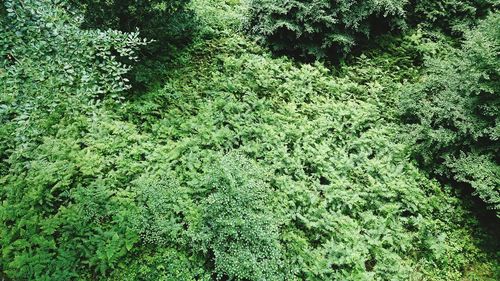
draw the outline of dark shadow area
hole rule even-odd
[[[496,216],[496,211],[492,209],[481,199],[476,195],[474,195],[474,189],[469,184],[455,181],[443,177],[435,176],[435,177],[440,183],[449,185],[453,187],[454,192],[461,200],[462,205],[467,212],[474,218],[477,220],[477,224],[473,222],[474,236],[476,239],[475,244],[486,253],[491,256],[492,259],[496,259],[500,258],[500,219]]]

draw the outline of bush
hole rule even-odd
[[[500,1],[496,0],[416,0],[412,7],[411,19],[414,24],[423,23],[429,26],[437,27],[449,34],[461,36],[463,31],[475,25],[479,19],[483,18],[490,12],[499,8]]]
[[[93,102],[110,96],[118,100],[119,94],[130,88],[124,75],[130,71],[131,66],[117,60],[133,63],[137,58],[135,52],[147,42],[139,38],[137,33],[124,33],[116,31],[83,30],[79,28],[80,23],[78,15],[71,14],[65,2],[55,1],[5,1],[4,5],[9,15],[1,21],[0,31],[2,35],[0,43],[0,78],[2,82],[2,90],[5,94],[0,96],[1,108],[0,115],[3,121],[16,120],[19,132],[24,134],[33,133],[42,134],[43,129],[51,130],[52,122],[59,121],[64,111],[80,113],[93,109]],[[27,128],[29,122],[40,124]]]
[[[78,1],[76,6],[85,11],[83,27],[88,28],[110,29],[119,30],[125,32],[134,32],[139,31],[142,37],[157,41],[149,48],[155,50],[187,39],[195,26],[194,22],[193,13],[186,8],[189,0],[153,0],[147,1],[125,0],[85,0],[83,1]]]
[[[281,266],[281,252],[278,237],[279,233],[277,220],[273,216],[270,206],[271,189],[262,178],[267,174],[253,162],[237,154],[231,154],[223,157],[206,176],[204,187],[212,192],[202,203],[202,216],[201,227],[196,232],[195,239],[200,241],[202,249],[212,257],[215,267],[214,271],[219,279],[225,277],[231,280],[282,280],[284,275],[280,274]]]
[[[337,60],[350,53],[356,45],[360,45],[375,36],[393,31],[402,31],[406,30],[407,25],[414,26],[418,24],[431,29],[437,28],[460,38],[461,31],[468,26],[474,25],[478,20],[499,7],[499,0],[469,0],[465,1],[451,0],[428,1],[424,0],[402,1],[375,1],[371,0],[355,1],[348,0],[334,1],[323,0],[319,1],[251,0],[249,6],[247,25],[247,29],[270,47],[274,52],[305,58],[327,58]]]
[[[270,45],[272,50],[300,56],[321,58],[327,56],[333,57],[342,56],[349,52],[361,39],[365,39],[381,31],[403,29],[405,25],[405,14],[404,7],[408,1],[375,1],[371,0],[355,1],[348,0],[334,1],[314,1],[310,0],[304,1],[294,0],[290,1],[278,0],[252,0],[250,4],[248,24],[249,30]]]
[[[465,33],[466,40],[460,50],[450,50],[449,55],[438,59],[434,58],[427,61],[429,68],[419,82],[409,86],[404,92],[401,106],[403,110],[402,116],[415,141],[414,151],[421,163],[431,169],[436,173],[457,181],[469,183],[476,190],[476,194],[496,210],[500,209],[500,182],[499,153],[500,99],[499,95],[500,83],[500,58],[498,54],[500,50],[500,15],[496,13],[488,17],[475,29]]]
[[[135,207],[128,192],[116,193],[121,184],[131,179],[136,171],[132,168],[115,172],[113,165],[125,165],[135,154],[120,154],[124,146],[131,145],[138,140],[133,127],[114,120],[98,103],[106,98],[115,103],[129,86],[124,76],[130,69],[130,65],[116,60],[136,61],[136,50],[147,43],[136,34],[113,31],[81,30],[81,17],[73,12],[65,1],[9,0],[2,3],[6,15],[0,19],[0,145],[1,149],[0,184],[0,240],[1,258],[0,268],[12,278],[22,280],[56,280],[83,279],[104,275],[119,262],[139,239],[138,234],[133,231]],[[128,141],[121,142],[124,132],[129,132]]]

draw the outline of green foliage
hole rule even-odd
[[[185,222],[182,220],[185,216],[189,209],[190,201],[187,190],[180,185],[172,176],[165,175],[154,177],[148,174],[134,181],[134,189],[137,193],[137,202],[141,212],[141,217],[137,224],[139,233],[145,243],[158,246],[167,245],[172,242],[182,239],[181,235],[184,228]]]
[[[488,14],[488,12],[494,11],[500,7],[500,1],[496,0],[416,0],[414,4],[413,11],[410,19],[416,23],[422,23],[437,27],[448,33],[455,34],[461,34],[463,31],[477,23],[478,19],[483,18]]]
[[[134,128],[114,120],[95,103],[103,99],[118,100],[119,94],[129,88],[125,76],[131,66],[117,60],[136,61],[135,51],[146,43],[135,33],[130,34],[114,31],[81,30],[79,15],[74,13],[64,1],[11,1],[2,2],[7,15],[2,18],[0,29],[0,82],[1,88],[0,103],[1,185],[0,194],[1,248],[2,252],[1,267],[12,279],[65,280],[103,274],[114,266],[138,240],[138,235],[131,230],[133,226],[128,215],[135,211],[128,192],[118,192],[120,185],[136,172],[137,165],[125,165],[136,152],[120,154],[122,147],[131,145],[138,140],[133,134]],[[128,167],[127,170],[116,170],[114,165]],[[124,139],[124,132],[132,133]]]
[[[145,140],[134,134],[133,127],[119,122],[115,122],[96,112],[100,119],[94,122],[85,118],[58,123],[61,128],[54,137],[46,136],[36,148],[26,150],[20,144],[9,160],[9,173],[1,178],[2,188],[0,192],[3,204],[0,208],[2,257],[2,266],[7,274],[16,279],[60,280],[104,274],[116,265],[120,258],[128,252],[139,239],[139,234],[134,231],[137,208],[133,202],[134,194],[126,190],[124,184],[142,169],[140,163],[130,163],[142,151],[135,149],[123,151],[124,147],[134,147],[138,141]]]
[[[169,248],[161,248],[157,250],[142,249],[140,255],[132,257],[123,264],[121,268],[117,269],[109,278],[109,280],[124,281],[146,280],[151,281],[176,281],[180,280],[185,281],[207,281],[211,280],[209,272],[203,271],[203,260],[199,257],[187,256],[184,252]]]
[[[200,240],[203,251],[214,257],[215,271],[219,280],[223,277],[233,280],[280,280],[284,277],[279,275],[281,254],[278,238],[278,224],[271,211],[270,188],[263,179],[266,174],[264,170],[260,169],[253,163],[239,154],[225,156],[217,163],[206,177],[205,187],[213,192],[202,202],[202,220],[200,229],[195,232],[196,240]]]
[[[405,13],[404,8],[408,1],[395,1],[391,0],[381,1],[366,0],[360,1],[343,0],[339,1],[303,1],[263,0],[252,0],[250,3],[248,24],[250,31],[269,44],[272,50],[300,56],[320,58],[326,56],[342,56],[349,52],[361,39],[365,39],[376,33],[387,30],[403,29],[405,25]]]
[[[499,97],[500,81],[499,71],[500,67],[500,35],[499,31],[500,17],[498,13],[490,16],[475,29],[465,33],[466,40],[460,50],[450,50],[449,56],[427,60],[429,67],[424,76],[416,83],[410,86],[404,91],[402,103],[404,121],[410,124],[408,128],[415,141],[414,150],[422,163],[437,173],[458,181],[471,184],[478,195],[494,209],[500,209],[500,188],[499,151],[500,101]]]
[[[241,4],[239,0],[229,0],[225,1],[215,0],[191,0],[189,7],[196,11],[196,22],[200,24],[197,30],[200,34],[201,39],[213,38],[222,35],[229,36],[233,34],[242,27],[242,25],[245,19],[244,12],[245,6]]]
[[[80,30],[78,16],[68,12],[65,2],[55,1],[4,1],[8,16],[3,19],[0,30],[2,34],[0,46],[0,78],[3,95],[0,96],[2,125],[8,126],[8,120],[17,124],[9,129],[20,133],[11,132],[11,140],[23,142],[22,136],[39,135],[52,130],[54,125],[67,113],[75,115],[82,112],[91,111],[93,100],[109,96],[118,98],[119,94],[129,88],[125,75],[130,69],[130,65],[118,61],[118,59],[131,62],[137,59],[134,51],[147,43],[138,37],[137,33],[128,34],[116,31]]]
[[[85,11],[83,26],[87,28],[112,29],[130,33],[139,31],[142,37],[156,40],[153,46],[155,48],[163,48],[167,45],[177,43],[182,40],[186,40],[195,26],[193,20],[193,14],[186,7],[190,0],[151,0],[147,1],[125,0],[80,0],[74,2],[75,6]]]
[[[457,228],[470,223],[458,201],[438,184],[430,180],[409,162],[406,145],[398,141],[399,129],[388,105],[396,106],[396,101],[385,99],[402,87],[405,78],[395,72],[398,68],[383,57],[362,59],[337,78],[320,64],[296,66],[286,59],[273,59],[239,36],[232,36],[207,42],[179,55],[181,61],[194,61],[202,55],[204,59],[181,68],[174,62],[164,87],[128,101],[122,114],[166,145],[151,161],[155,163],[167,163],[181,181],[186,184],[198,209],[191,216],[193,237],[219,277],[237,280],[265,280],[250,276],[257,253],[269,252],[252,243],[237,243],[226,237],[238,237],[239,241],[268,232],[268,237],[275,237],[273,227],[278,227],[278,243],[256,237],[263,245],[276,245],[272,257],[281,253],[272,268],[280,268],[270,280],[327,280],[392,279],[396,280],[421,279],[450,280],[459,279],[469,266],[482,258],[467,227]],[[218,164],[219,154],[234,150],[257,162],[266,172],[255,173],[250,160],[234,160],[232,156]],[[268,190],[261,195],[249,191],[261,189]],[[270,221],[265,228],[259,221]],[[250,229],[248,233],[240,230],[244,226]],[[252,257],[232,266],[246,256]],[[248,249],[253,249],[254,257],[248,254]]]
[[[141,66],[141,77],[153,90],[133,95],[126,79],[138,49],[146,44],[137,34],[81,28],[84,18],[79,10],[61,0],[32,1],[6,0],[0,14],[0,272],[13,280],[418,280],[498,279],[498,256],[488,255],[480,247],[478,221],[463,208],[450,188],[430,179],[410,162],[410,146],[400,138],[404,129],[397,123],[398,93],[409,81],[419,90],[419,62],[424,55],[439,56],[449,48],[421,29],[401,39],[387,40],[383,50],[359,57],[334,73],[321,64],[297,64],[285,58],[275,58],[236,31],[243,19],[243,7],[234,1],[196,0],[189,5],[197,11],[198,37],[186,48],[171,55],[171,60]],[[496,90],[494,37],[489,35],[493,25],[491,21],[472,33],[455,61],[475,65],[469,81],[481,81],[480,96]],[[448,168],[465,174],[476,163],[489,163],[473,170],[483,186],[492,186],[490,153],[466,154]],[[497,116],[492,105],[482,113],[491,119]],[[498,248],[495,240],[490,240],[492,251]]]
[[[361,1],[344,0],[338,1],[319,0],[319,1],[250,0],[247,15],[247,29],[277,53],[306,58],[327,58],[337,60],[347,55],[356,47],[362,46],[377,35],[390,33],[392,31],[407,31],[407,25],[414,26],[418,24],[424,27],[432,29],[437,28],[454,35],[460,35],[463,29],[476,23],[478,19],[484,17],[491,11],[495,11],[499,6],[500,2],[496,0],[434,0],[394,1],[390,0],[380,1],[365,0]]]

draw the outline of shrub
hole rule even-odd
[[[1,149],[0,188],[0,230],[1,268],[10,278],[26,280],[52,280],[89,279],[93,276],[103,276],[125,256],[140,237],[133,230],[134,205],[129,192],[118,192],[122,183],[129,181],[136,172],[133,167],[116,172],[113,165],[125,167],[134,154],[120,154],[124,147],[138,140],[133,128],[115,120],[97,103],[105,99],[116,102],[122,93],[129,88],[125,75],[132,67],[116,60],[134,62],[138,48],[146,44],[137,34],[114,31],[82,30],[80,17],[64,1],[52,0],[9,0],[1,3],[6,15],[0,19],[0,145]],[[123,141],[123,132],[128,132],[127,141]]]
[[[365,39],[383,30],[403,29],[405,25],[405,14],[404,7],[408,1],[375,1],[371,0],[355,1],[348,0],[334,1],[323,0],[319,1],[252,0],[250,3],[248,24],[251,32],[269,44],[272,50],[301,56],[321,58],[327,56],[335,57],[344,55],[350,51],[361,39]]]
[[[500,35],[498,27],[500,23],[500,15],[496,13],[488,17],[475,29],[465,33],[466,40],[460,50],[451,50],[447,56],[438,59],[434,58],[427,61],[429,68],[420,81],[410,86],[404,91],[401,106],[403,110],[402,116],[415,141],[414,151],[421,163],[431,169],[436,173],[457,181],[469,183],[476,190],[476,194],[495,209],[500,209],[500,187],[499,150],[498,141],[500,136],[499,132],[500,100],[499,96],[500,82],[500,59],[498,55],[500,48]]]
[[[170,44],[181,43],[178,41],[187,39],[189,35],[195,26],[193,23],[193,13],[186,8],[190,0],[152,0],[148,1],[124,0],[86,0],[82,1],[76,1],[76,6],[85,11],[83,27],[87,28],[112,29],[130,33],[139,31],[142,37],[155,40],[153,50],[164,47]]]
[[[382,1],[365,0],[361,1],[344,0],[336,1],[319,0],[321,1],[250,0],[249,4],[247,24],[247,29],[270,47],[274,52],[305,58],[327,58],[337,60],[350,53],[356,45],[362,45],[375,36],[393,31],[405,31],[408,24],[412,26],[419,24],[431,29],[438,28],[450,34],[461,35],[460,31],[465,27],[475,24],[478,19],[487,15],[489,11],[497,9],[499,5],[498,0],[469,0],[465,1],[451,0],[425,1],[427,0],[399,1],[388,0]]]
[[[271,211],[270,204],[271,189],[262,179],[267,174],[251,161],[237,154],[231,154],[223,157],[206,176],[205,187],[213,192],[202,202],[202,219],[200,228],[195,235],[195,239],[200,241],[202,249],[212,258],[215,266],[214,270],[220,280],[223,276],[232,280],[282,280],[283,276],[279,272],[281,268],[281,247],[278,240],[278,224]]]
[[[456,35],[461,35],[463,31],[475,25],[479,19],[483,18],[490,12],[499,9],[500,1],[496,0],[426,0],[415,0],[411,9],[411,21],[416,24],[421,23],[430,26],[437,27],[449,34]]]
[[[4,125],[10,121],[16,122],[16,131],[25,135],[31,133],[40,135],[44,132],[52,130],[53,122],[58,122],[66,111],[76,114],[92,110],[94,101],[109,97],[118,98],[120,93],[130,88],[124,74],[130,71],[131,65],[117,60],[133,62],[137,59],[135,52],[146,43],[135,33],[129,34],[117,31],[81,30],[79,17],[68,12],[68,7],[63,1],[7,1],[3,3],[8,14],[1,23],[0,30],[2,35],[0,43],[0,76],[2,88],[0,115]]]

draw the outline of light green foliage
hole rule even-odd
[[[274,51],[285,52],[307,57],[342,56],[349,52],[357,42],[383,30],[402,29],[405,25],[405,15],[404,6],[409,2],[397,0],[374,1],[370,0],[356,1],[349,0],[333,1],[316,0],[300,1],[268,0],[252,0],[250,3],[248,24],[250,31],[266,41]]]
[[[241,4],[239,0],[230,0],[226,1],[212,0],[191,0],[189,7],[196,11],[196,20],[199,24],[199,28],[197,30],[203,39],[211,38],[222,35],[229,36],[235,33],[239,29],[241,28],[245,18],[244,9],[245,11],[245,6]]]
[[[219,279],[225,277],[234,280],[250,279],[257,280],[279,280],[284,278],[279,272],[281,268],[281,249],[278,239],[278,224],[272,213],[271,189],[263,179],[270,175],[242,156],[236,154],[224,156],[212,169],[206,176],[204,187],[212,192],[202,203],[202,218],[200,229],[195,230],[195,240],[200,240],[203,251],[209,255],[214,257],[215,271]]]
[[[58,123],[62,128],[54,136],[46,136],[36,148],[23,150],[21,144],[9,159],[9,173],[1,178],[2,187],[0,195],[3,203],[0,209],[0,216],[3,223],[1,231],[2,259],[2,267],[12,277],[18,279],[29,279],[58,280],[88,276],[93,273],[101,275],[115,266],[119,258],[125,255],[139,239],[138,233],[134,232],[135,222],[133,218],[138,211],[134,201],[134,194],[125,189],[125,184],[143,169],[141,163],[133,161],[144,151],[132,148],[145,139],[134,132],[133,126],[111,120],[104,115],[96,112],[99,120],[94,121],[83,118],[77,123]],[[131,149],[124,151],[125,146]]]
[[[477,29],[467,32],[463,46],[460,50],[451,50],[447,56],[427,60],[429,68],[421,80],[407,88],[404,92],[402,103],[404,120],[409,124],[409,130],[416,142],[414,150],[423,164],[432,168],[435,172],[459,181],[471,184],[477,194],[493,208],[500,209],[500,172],[498,164],[499,146],[500,101],[499,96],[500,82],[499,67],[500,35],[498,27],[500,23],[500,16],[495,13],[482,22]]]
[[[165,175],[152,177],[149,174],[134,181],[134,189],[137,193],[137,202],[141,209],[141,217],[138,223],[138,231],[145,243],[158,246],[167,245],[173,241],[178,241],[182,239],[181,235],[185,224],[183,219],[189,211],[189,208],[191,204],[187,189],[182,187],[172,176]]]
[[[144,138],[137,135],[132,125],[115,120],[95,103],[108,97],[112,102],[118,100],[119,94],[129,88],[125,75],[131,67],[117,60],[122,59],[134,61],[137,48],[147,43],[136,35],[112,31],[81,30],[81,16],[70,11],[65,1],[4,1],[3,5],[7,15],[2,18],[0,29],[0,117],[1,171],[0,208],[2,261],[0,267],[11,277],[17,279],[66,280],[78,277],[89,277],[96,273],[102,274],[114,266],[119,258],[125,254],[138,239],[138,235],[131,231],[132,224],[128,215],[134,213],[135,207],[128,192],[120,190],[140,166],[129,162],[141,152],[135,150],[123,152],[123,147],[131,147]]]
[[[435,182],[429,180],[409,162],[406,145],[397,142],[399,131],[391,114],[385,112],[388,105],[397,102],[383,99],[401,87],[404,78],[390,71],[397,66],[371,62],[368,58],[362,59],[339,78],[332,78],[330,72],[320,64],[296,67],[287,60],[273,59],[245,40],[234,35],[197,46],[181,57],[187,59],[202,55],[206,57],[195,66],[170,70],[168,79],[164,87],[126,102],[124,115],[160,140],[167,142],[164,155],[155,152],[153,162],[162,163],[169,162],[177,175],[193,192],[193,199],[202,203],[195,225],[206,225],[196,240],[206,241],[201,249],[215,256],[208,255],[218,273],[228,277],[248,277],[250,266],[243,262],[239,267],[230,266],[250,249],[255,253],[267,252],[250,243],[225,243],[212,237],[243,236],[236,226],[245,213],[251,223],[253,215],[263,221],[273,220],[260,201],[277,200],[270,207],[278,220],[269,225],[278,225],[282,270],[266,280],[406,280],[416,278],[447,280],[460,278],[468,264],[481,257],[467,228],[460,229],[455,226],[466,224],[465,213],[454,199]],[[212,167],[219,151],[226,152],[235,150],[255,160],[270,174],[264,177],[252,176],[252,168],[240,168],[238,162],[226,160],[226,165]],[[246,186],[265,187],[273,192],[249,207],[245,200],[256,195],[246,193]],[[373,81],[385,75],[394,77],[377,86]],[[207,187],[206,174],[216,185]],[[246,181],[260,179],[262,183],[250,185]],[[223,54],[212,50],[229,50]],[[254,235],[253,229],[243,237]]]

